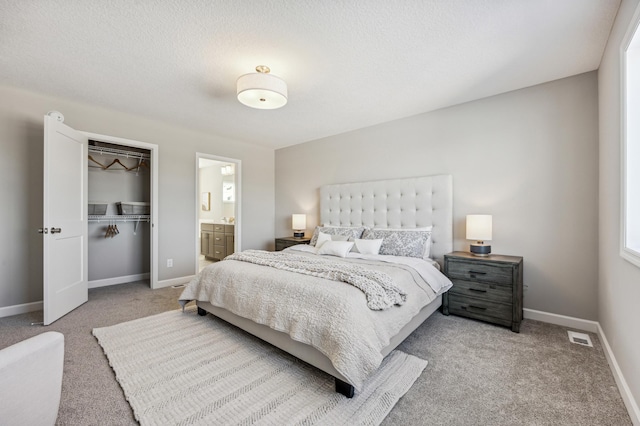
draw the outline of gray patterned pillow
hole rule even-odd
[[[363,234],[362,239],[383,239],[379,254],[423,258],[425,251],[426,245],[431,235],[431,231],[392,230],[378,229],[366,229]]]
[[[347,236],[349,241],[355,241],[355,239],[360,239],[366,227],[350,227],[316,226],[311,240],[309,244],[315,247],[319,233],[320,231],[326,234],[333,235]]]

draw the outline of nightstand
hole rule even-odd
[[[310,237],[297,238],[293,237],[285,237],[281,238],[275,238],[275,250],[278,251],[284,250],[286,248],[294,245],[303,244],[309,244],[311,239]]]
[[[445,275],[451,279],[453,286],[448,292],[443,295],[443,315],[454,314],[510,327],[513,332],[519,332],[523,314],[523,258],[518,256],[491,255],[484,257],[479,257],[466,252],[455,252],[445,255],[444,268]]]

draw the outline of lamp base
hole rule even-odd
[[[491,254],[491,247],[490,245],[480,244],[470,244],[470,251],[473,255],[482,257],[487,256]]]
[[[294,232],[293,235],[294,238],[304,238],[304,233],[305,235],[304,231],[300,231],[302,232]]]

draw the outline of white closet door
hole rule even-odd
[[[49,325],[88,300],[87,245],[87,152],[88,140],[87,136],[65,125],[54,117],[44,116],[44,197],[43,208],[44,228],[43,285],[44,324]]]

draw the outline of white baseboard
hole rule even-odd
[[[105,279],[88,281],[88,287],[89,289],[120,284],[128,283],[143,280],[150,278],[150,273],[144,273],[142,274],[136,274],[127,276],[123,276]]]
[[[598,322],[598,329],[597,333],[602,343],[605,354],[616,383],[624,403],[631,418],[633,425],[640,425],[640,410],[632,394],[622,373],[610,346],[602,328]]]
[[[143,274],[139,274],[92,281],[88,281],[88,289],[133,282],[151,278],[149,273],[145,273]],[[34,302],[4,307],[0,307],[0,318],[41,310],[43,309],[43,301]],[[196,275],[191,275],[162,281],[158,281],[158,288],[168,287],[173,285],[186,284]]]
[[[157,288],[162,288],[172,286],[174,285],[185,284],[189,283],[195,276],[196,275],[189,275],[191,276],[187,276],[170,279],[166,280],[158,281],[156,289]]]
[[[0,318],[41,310],[43,309],[43,301],[33,302],[29,303],[10,306],[0,308]]]
[[[525,308],[523,311],[523,315],[525,319],[530,319],[553,324],[576,329],[594,333],[598,333],[599,324],[595,321],[587,320],[556,314]]]
[[[525,308],[523,311],[524,318],[535,320],[594,333],[598,335],[602,343],[604,353],[616,383],[633,425],[640,425],[640,410],[633,396],[621,371],[610,346],[609,345],[603,330],[600,325],[599,322],[534,310]]]

